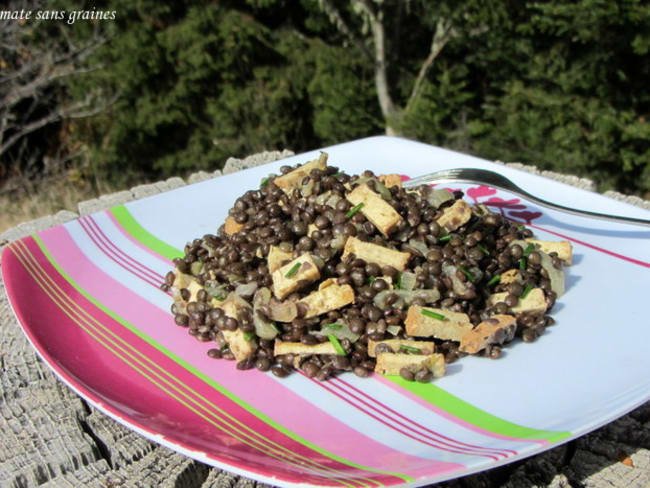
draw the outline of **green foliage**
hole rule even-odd
[[[368,18],[350,0],[330,0],[357,38],[356,43],[337,25],[320,0],[271,0],[171,2],[109,0],[102,8],[118,11],[116,21],[100,23],[111,39],[96,55],[105,68],[65,81],[68,97],[78,99],[99,86],[106,93],[119,92],[120,98],[101,116],[75,122],[69,143],[90,147],[95,172],[107,178],[142,176],[155,178],[220,167],[228,156],[242,156],[260,150],[286,147],[300,151],[383,132],[388,122],[378,106],[374,59],[365,55],[359,44],[374,52]],[[536,164],[544,168],[589,176],[606,188],[650,194],[650,92],[646,89],[650,73],[650,6],[641,0],[513,1],[509,0],[370,2],[384,9],[389,90],[398,108],[393,124],[405,136],[490,158]],[[423,80],[419,94],[408,104],[419,71],[441,19],[452,26],[450,37]],[[85,38],[95,26],[79,21],[69,28],[79,38]]]
[[[503,79],[497,80],[503,89],[486,94],[480,116],[483,127],[473,146],[474,151],[487,157],[535,163],[545,168],[588,176],[598,182],[602,188],[616,188],[626,191],[650,191],[650,137],[650,127],[645,119],[650,103],[650,97],[644,85],[650,70],[650,64],[641,47],[650,29],[650,8],[638,2],[613,2],[594,0],[583,0],[579,2],[559,2],[532,4],[527,10],[531,20],[519,24],[515,30],[506,33],[517,41],[511,52],[521,63]]]
[[[620,2],[582,0],[578,2],[542,2],[511,5],[505,17],[496,6],[491,16],[480,14],[484,22],[473,36],[468,23],[444,52],[429,76],[427,89],[411,113],[404,117],[403,131],[420,140],[467,150],[485,158],[532,163],[547,169],[587,176],[597,181],[602,189],[615,188],[628,192],[650,192],[650,125],[647,120],[650,96],[644,86],[650,74],[650,63],[647,56],[650,30],[650,7],[636,1]]]
[[[314,75],[308,86],[309,101],[313,109],[312,122],[315,134],[323,144],[331,144],[375,134],[382,131],[384,122],[376,102],[373,73],[354,51],[329,47],[317,41],[308,56],[313,57],[315,65]]]

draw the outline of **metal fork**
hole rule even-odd
[[[639,225],[650,226],[650,220],[614,215],[605,214],[568,207],[547,201],[533,195],[522,189],[513,182],[504,176],[498,173],[484,169],[468,168],[458,168],[454,169],[444,170],[417,177],[403,183],[404,187],[410,188],[424,184],[449,182],[470,183],[477,183],[505,190],[519,195],[542,206],[562,211],[576,215],[592,217],[605,220],[610,220]]]

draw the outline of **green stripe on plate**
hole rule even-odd
[[[407,482],[413,482],[414,478],[405,474],[397,473],[361,465],[335,455],[299,436],[273,420],[235,395],[193,366],[157,342],[101,303],[80,286],[63,270],[50,253],[40,238],[34,233],[33,237],[46,257],[57,271],[83,296],[100,309],[150,345],[158,350],[240,406],[295,441],[335,461],[363,471],[397,477]],[[172,247],[153,237],[159,242],[172,249]],[[124,209],[134,223],[133,217]]]
[[[183,256],[183,252],[161,240],[149,232],[140,224],[136,220],[124,205],[120,205],[111,208],[110,211],[127,232],[142,244],[162,256],[171,260],[175,258]]]
[[[398,376],[387,376],[386,378],[413,394],[451,414],[475,426],[494,433],[515,438],[542,440],[556,442],[571,436],[570,432],[539,430],[515,424],[488,413],[462,400],[432,383],[424,384],[407,381]]]

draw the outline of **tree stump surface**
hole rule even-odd
[[[0,382],[1,401],[0,486],[10,488],[43,487],[82,487],[240,488],[266,485],[208,466],[149,441],[96,410],[59,381],[29,345],[10,309],[3,284],[0,279],[0,364],[2,371]],[[650,488],[650,401],[623,417],[591,433],[538,455],[497,468],[438,484],[442,488],[529,488],[533,487],[564,488]],[[242,160],[230,158],[222,171],[195,173],[186,180],[174,178],[79,203],[78,213],[63,211],[51,216],[24,223],[0,235],[0,248],[11,241],[55,225],[122,203],[169,190],[184,185],[284,158],[294,153],[273,151],[257,154]],[[590,180],[542,171],[544,176],[593,191],[595,186]],[[608,196],[650,209],[650,202],[608,191]],[[514,167],[540,174],[537,168],[510,163]]]

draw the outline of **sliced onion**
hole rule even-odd
[[[204,283],[204,288],[208,294],[212,298],[223,299],[229,294],[228,285],[219,282],[215,280],[209,280]]]
[[[325,325],[321,330],[312,332],[313,335],[318,336],[326,336],[331,335],[335,336],[338,340],[347,339],[354,343],[359,339],[360,335],[354,333],[350,330],[349,326],[346,321],[341,320],[337,320],[335,324],[340,324],[342,327],[334,329],[327,328]]]
[[[250,283],[241,284],[236,287],[235,292],[237,295],[245,298],[249,298],[253,296],[258,287],[257,282],[248,282]]]
[[[301,193],[304,197],[308,197],[312,195],[313,191],[314,184],[313,180],[310,179],[308,183],[301,186]]]
[[[455,265],[446,264],[448,265],[443,265],[442,270],[445,275],[450,279],[452,283],[452,287],[455,293],[464,298],[468,298],[473,294],[473,290],[469,287],[462,281],[458,278],[457,273],[458,269]]]
[[[330,244],[331,247],[338,250],[343,248],[344,247],[347,240],[347,236],[343,234],[340,234],[335,237],[332,240]]]
[[[400,332],[402,329],[400,326],[396,325],[391,325],[386,328],[387,332],[391,334],[393,336],[397,336]]]
[[[244,277],[240,275],[233,273],[229,273],[227,276],[227,278],[229,282],[234,284],[235,283],[240,282],[244,280]]]
[[[468,271],[474,276],[474,280],[472,280],[476,283],[479,283],[483,278],[484,277],[484,273],[479,267],[475,266],[468,268]]]
[[[260,288],[255,293],[253,300],[253,318],[256,335],[261,338],[270,340],[276,337],[278,333],[278,330],[273,322],[267,318],[263,310],[269,303],[271,299],[271,291],[267,288]]]
[[[312,259],[320,271],[325,265],[325,262],[321,257],[316,254],[311,254]]]
[[[454,195],[447,190],[443,189],[433,189],[426,197],[428,203],[437,209],[445,202],[454,199]]]
[[[216,249],[210,246],[209,247],[205,241],[202,241],[200,246],[207,251],[208,251],[208,256],[210,257],[214,257]]]
[[[287,300],[282,302],[280,302],[272,298],[271,299],[268,306],[269,317],[275,321],[288,323],[293,321],[298,315],[298,311],[296,302]]]
[[[337,203],[343,198],[340,195],[336,194],[332,194],[330,198],[328,198],[325,204],[330,207],[335,208]]]
[[[320,205],[324,205],[325,203],[331,195],[331,191],[327,191],[327,192],[322,193],[317,196],[314,203]]]
[[[400,282],[399,280],[401,290],[409,291],[414,290],[417,283],[417,277],[415,273],[405,271],[401,273],[400,278]]]
[[[551,290],[556,293],[557,297],[562,296],[565,292],[565,282],[564,271],[561,269],[555,268],[551,257],[547,254],[540,250],[537,250],[541,257],[541,267],[546,270],[550,281]]]
[[[436,289],[421,289],[408,291],[408,290],[399,289],[397,290],[383,290],[376,295],[373,301],[376,306],[383,310],[386,310],[386,301],[391,294],[395,294],[398,296],[399,300],[391,306],[397,308],[403,305],[409,306],[417,298],[424,300],[425,304],[431,304],[437,302],[440,298],[440,292]]]
[[[409,245],[415,249],[422,253],[423,256],[426,256],[429,251],[429,249],[424,242],[416,239],[410,239],[408,242]]]

